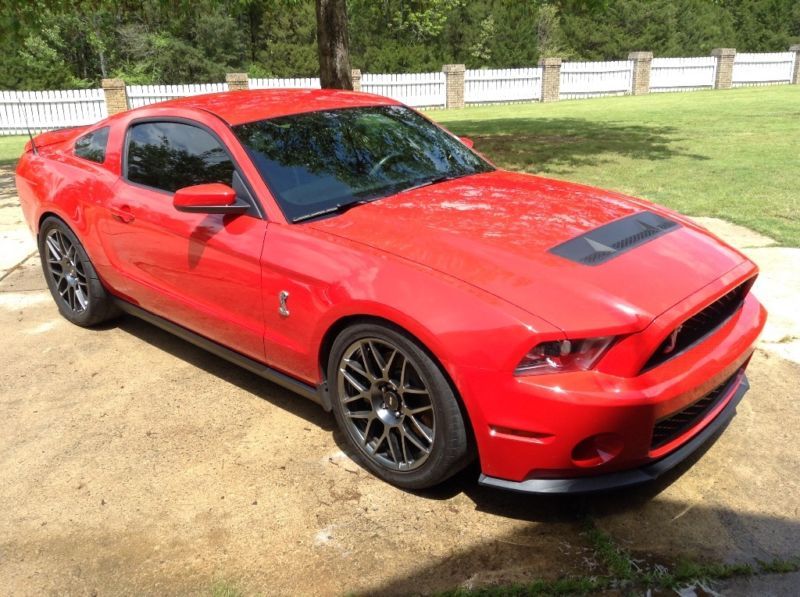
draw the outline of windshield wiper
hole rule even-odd
[[[425,180],[419,183],[399,191],[399,193],[405,193],[424,187],[465,177],[476,173],[474,172],[469,172],[463,173],[443,175],[437,176],[433,178]]]
[[[337,204],[312,213],[300,215],[292,219],[292,223],[295,223],[335,213],[343,213],[354,207],[371,202],[371,200],[356,200]]]
[[[456,177],[446,175],[442,175],[434,178],[425,180],[412,186],[403,189],[398,193],[404,193],[412,191],[421,188],[432,185],[452,179]]]

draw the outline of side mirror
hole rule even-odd
[[[246,212],[250,207],[244,203],[238,203],[235,191],[227,185],[219,183],[210,183],[191,186],[179,189],[174,193],[173,204],[176,210],[183,212],[194,213],[219,214],[240,214]]]
[[[473,148],[474,144],[473,140],[471,138],[464,136],[459,137],[459,138],[464,145],[471,149]]]

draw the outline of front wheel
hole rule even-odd
[[[338,424],[363,466],[381,478],[399,487],[410,489],[421,489],[440,483],[460,470],[469,461],[469,441],[464,419],[453,391],[439,367],[419,345],[406,335],[388,327],[374,324],[358,324],[344,330],[333,343],[328,365],[328,379],[334,413]]]
[[[38,238],[39,252],[43,271],[51,294],[61,314],[72,323],[82,326],[96,325],[116,315],[116,309],[111,298],[100,281],[94,268],[78,238],[59,218],[49,217],[42,224]]]

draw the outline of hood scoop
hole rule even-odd
[[[614,221],[551,248],[549,252],[580,264],[592,266],[599,265],[614,258],[627,251],[650,241],[679,227],[680,224],[649,211],[644,211]]]

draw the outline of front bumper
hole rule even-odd
[[[729,423],[735,414],[737,405],[749,389],[749,382],[744,374],[734,380],[735,386],[727,390],[733,393],[723,410],[697,435],[678,449],[661,459],[639,468],[589,477],[554,479],[532,479],[516,482],[488,476],[481,474],[479,484],[519,492],[535,494],[569,494],[588,493],[623,488],[653,481],[685,461],[709,441]]]
[[[729,419],[747,387],[744,373],[766,319],[766,312],[751,293],[738,311],[714,333],[695,346],[653,369],[630,378],[599,370],[532,376],[513,377],[485,370],[473,370],[459,384],[468,409],[478,448],[484,484],[523,491],[591,491],[649,480],[670,468],[693,451],[711,434],[706,428],[722,426]],[[732,388],[687,427],[683,427],[664,441],[654,432],[661,423],[687,411],[722,387]],[[612,438],[616,444],[605,454],[611,458],[587,460],[581,446],[599,436]]]

